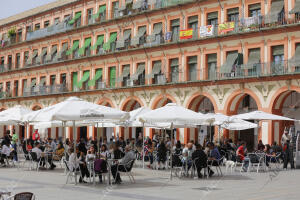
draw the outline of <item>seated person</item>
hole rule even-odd
[[[107,145],[106,144],[102,144],[100,150],[100,158],[105,159],[109,157],[109,152],[107,148]]]
[[[182,161],[183,165],[188,167],[189,168],[184,170],[189,170],[192,164],[192,159],[193,147],[193,143],[188,143],[184,149],[183,149],[182,153],[183,157]]]
[[[133,151],[131,151],[130,146],[126,146],[125,149],[125,155],[120,162],[115,164],[111,166],[111,172],[115,181],[114,183],[116,184],[120,184],[122,181],[118,172],[118,170],[122,172],[126,172],[126,171],[130,170],[132,163],[129,162],[135,160],[135,155]]]
[[[220,154],[218,149],[214,144],[213,142],[209,143],[208,146],[210,151],[208,159],[208,162],[210,165],[217,166],[219,165],[219,162],[221,158],[221,154]]]
[[[162,169],[160,167],[160,163],[162,162],[164,166],[167,158],[167,149],[164,142],[165,141],[161,141],[160,145],[158,146],[157,157],[158,165],[158,169]],[[165,167],[162,168],[165,169]]]
[[[8,142],[7,140],[3,140],[2,142],[2,146],[0,158],[0,163],[4,165],[5,165],[5,163],[4,159],[8,158],[10,155],[11,151],[9,147]]]
[[[116,144],[113,144],[113,152],[112,150],[113,159],[122,159],[124,156],[124,152],[119,149],[121,149],[118,144],[114,143]]]
[[[95,160],[96,156],[94,146],[90,146],[88,151],[87,152],[86,158],[86,162],[93,161]]]
[[[202,178],[202,176],[201,172],[202,168],[206,168],[207,166],[207,156],[203,150],[202,151],[202,146],[200,144],[196,144],[196,149],[192,154],[192,160],[195,161],[195,165],[197,169],[198,178]],[[210,174],[213,174],[213,172],[208,166],[208,170]]]
[[[265,147],[264,152],[266,155],[266,166],[270,167],[269,166],[269,162],[274,162],[272,163],[276,162],[275,156],[276,158],[276,153],[274,152],[272,152],[271,146],[268,144],[266,144]]]
[[[247,171],[248,170],[249,162],[249,158],[245,156],[245,150],[244,152],[245,146],[245,142],[241,142],[239,147],[236,152],[236,154],[238,161],[243,162],[243,171]]]
[[[52,157],[44,154],[41,149],[41,147],[40,143],[37,142],[31,152],[35,153],[36,154],[36,158],[33,158],[35,162],[36,161],[38,162],[41,158],[41,163],[43,167],[45,164],[45,156],[49,156],[47,158],[47,160],[50,165],[50,169],[52,170],[57,166],[55,165],[54,165],[52,161]]]
[[[60,143],[57,145],[57,149],[55,150],[55,154],[53,159],[55,160],[59,160],[64,156],[64,152],[65,150],[62,143]]]

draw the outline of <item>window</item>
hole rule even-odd
[[[56,81],[56,75],[51,75],[50,78],[50,85],[55,85]]]
[[[227,21],[230,22],[238,22],[239,20],[239,9],[238,7],[236,8],[232,8],[227,10]]]
[[[179,78],[179,59],[177,58],[173,58],[175,59],[171,59],[169,60],[170,64],[170,82],[178,82]]]
[[[78,91],[79,90],[78,83],[78,73],[76,72],[72,72],[72,90],[74,91]]]
[[[28,32],[32,32],[32,26],[26,26],[26,30],[27,34]]]
[[[33,50],[32,61],[32,65],[35,65],[37,60],[38,54],[38,50],[36,49],[37,50]]]
[[[48,20],[44,22],[44,28],[47,28],[50,24],[49,20]]]
[[[277,46],[273,46],[272,49],[272,61],[273,61],[271,69],[273,75],[274,74],[282,74],[284,70],[284,45],[279,45]]]
[[[45,48],[42,48],[41,63],[45,63],[47,55],[47,47],[43,47]]]
[[[66,85],[66,73],[62,73],[64,74],[61,74],[60,80],[60,84]]]
[[[128,82],[130,79],[130,66],[128,63],[127,65],[123,65],[122,68],[122,73],[120,78],[122,79],[122,86],[130,86],[128,83]]]
[[[23,79],[22,84],[23,92],[23,96],[27,96],[28,95],[27,92],[26,87],[27,89],[27,79]]]
[[[104,35],[98,35],[97,38],[96,44],[94,45],[93,50],[96,49],[96,54],[100,54],[104,53],[103,46],[104,39]]]
[[[257,76],[260,71],[260,60],[261,62],[260,55],[260,48],[252,48],[254,49],[249,49],[248,60],[248,62],[245,66],[245,68],[248,72],[248,76]]]
[[[6,91],[8,94],[9,96],[11,93],[11,83],[10,82],[6,82]]]
[[[153,85],[154,84],[158,84],[162,82],[161,77],[162,79],[161,66],[161,60],[157,60],[159,61],[154,61],[152,64],[152,69],[151,76]]]
[[[160,44],[162,41],[162,23],[155,23],[153,26],[153,32],[152,34],[156,37],[152,38],[155,39],[150,41],[153,42]]]
[[[132,77],[133,80],[137,80],[137,84],[140,85],[144,85],[145,83],[145,63],[138,63],[137,65],[137,69],[135,75],[133,76]]]
[[[20,66],[20,53],[17,53],[16,56],[16,62],[15,67],[17,70]]]
[[[215,80],[216,78],[217,61],[217,54],[207,54],[207,69],[208,73],[207,75],[209,76],[207,76],[209,80]]]
[[[14,80],[14,96],[17,97],[18,96],[19,82],[17,79],[15,82]]]
[[[196,15],[197,16],[192,16],[188,17],[188,27],[189,29],[193,29],[193,37],[194,39],[198,37],[198,16]]]
[[[0,61],[0,65],[4,65],[4,57],[1,57]]]
[[[60,22],[60,18],[58,17],[54,19],[54,24],[58,24]]]
[[[31,80],[30,89],[32,95],[35,91],[34,88],[35,90],[36,82],[36,78],[32,78]]]
[[[8,70],[11,70],[12,66],[12,55],[9,55],[8,58]]]
[[[207,25],[218,25],[218,12],[210,12],[212,13],[208,13],[207,16]]]
[[[81,12],[77,12],[75,15],[76,24],[75,22],[76,25],[74,26],[79,27],[81,26]]]
[[[116,77],[116,67],[110,67],[109,70],[109,84],[111,88],[115,87]]]
[[[191,56],[187,58],[188,70],[187,68],[188,76],[188,81],[196,81],[197,79],[197,56]]]
[[[29,56],[29,52],[27,50],[25,53],[24,51],[24,56],[23,61],[24,59],[23,63],[24,61],[23,65],[25,65],[28,60]]]
[[[120,2],[116,1],[112,3],[112,14],[111,18],[113,18],[118,17],[118,13],[119,3]]]
[[[92,9],[88,9],[87,12],[87,20],[88,24],[92,24],[93,22],[93,9],[91,8]]]
[[[22,29],[18,29],[17,34],[17,40],[18,42],[22,42]]]
[[[172,38],[172,42],[177,41],[178,41],[179,37],[180,21],[180,19],[174,19],[176,20],[171,20],[171,24]]]
[[[259,3],[255,4],[253,4],[249,5],[249,17],[260,16],[261,14],[261,4]]]
[[[35,24],[35,30],[39,30],[40,28],[40,23],[36,23],[38,24]]]

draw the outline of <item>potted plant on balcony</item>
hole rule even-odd
[[[11,28],[8,32],[8,36],[10,40],[11,43],[14,43],[16,40],[16,27]]]

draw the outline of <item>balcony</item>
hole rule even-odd
[[[40,96],[45,95],[58,94],[68,92],[68,88],[66,84],[56,84],[58,85],[41,86],[35,86],[31,88],[24,88],[23,92],[23,96],[25,97],[32,96]]]
[[[52,35],[59,33],[66,32],[64,31],[70,30],[74,28],[74,26],[68,24],[68,22],[63,22],[56,24],[43,29],[38,30],[30,32],[29,31],[26,35],[26,40],[28,41],[36,39],[41,38]]]

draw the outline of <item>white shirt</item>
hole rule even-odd
[[[38,160],[41,156],[42,152],[42,150],[40,148],[36,147],[35,146],[32,150],[32,152],[36,153],[37,157]]]
[[[11,152],[9,147],[5,145],[3,145],[2,148],[1,153],[7,156],[8,156],[10,155],[10,151]]]
[[[108,157],[109,153],[109,151],[105,150],[107,151],[101,152],[100,153],[101,157],[105,157],[104,158]]]
[[[56,150],[57,145],[56,144],[53,140],[50,145],[51,145],[51,149],[54,153]]]
[[[88,162],[92,160],[95,160],[96,156],[97,155],[90,153],[92,154],[87,154],[86,157],[86,162]]]
[[[80,162],[78,158],[77,157],[76,153],[72,153],[69,158],[68,166],[70,170],[71,171],[75,171],[73,170],[79,168],[79,164]]]

